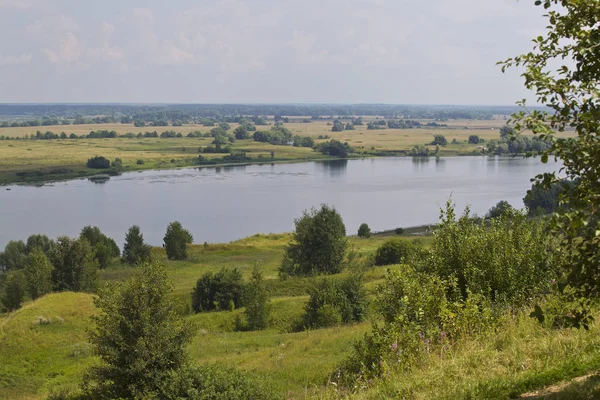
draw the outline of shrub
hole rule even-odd
[[[358,237],[365,238],[369,238],[371,235],[371,231],[369,227],[366,223],[362,223],[359,228],[358,231]]]
[[[492,219],[497,218],[508,213],[513,210],[513,207],[506,201],[500,201],[488,211],[485,217],[485,219]]]
[[[531,220],[519,211],[509,210],[499,217],[491,220],[486,226],[476,222],[471,218],[468,207],[462,216],[457,217],[450,201],[441,213],[441,222],[435,232],[430,257],[424,267],[444,280],[457,282],[460,296],[463,300],[468,298],[468,289],[471,293],[480,295],[494,303],[514,305],[519,305],[536,294],[547,290],[552,279],[557,277],[558,263],[550,249],[555,247],[554,238],[546,233],[546,222]]]
[[[139,158],[136,162],[137,165],[141,165],[145,164],[144,160],[140,159]]]
[[[384,243],[377,249],[375,257],[375,265],[379,266],[405,263],[408,259],[413,249],[414,245],[404,240],[397,239],[393,239]]]
[[[234,308],[238,308],[243,306],[244,294],[244,286],[241,273],[237,268],[231,269],[223,268],[216,274],[209,272],[203,275],[197,282],[192,294],[192,308],[196,313],[214,310],[228,310],[230,302],[233,302]]]
[[[96,156],[87,160],[87,166],[88,168],[101,169],[106,169],[110,168],[110,160],[102,156]]]
[[[313,209],[304,212],[302,217],[294,221],[296,228],[293,234],[292,242],[286,249],[284,258],[279,272],[283,275],[307,275],[323,273],[330,274],[341,272],[342,264],[347,245],[346,232],[342,218],[336,210],[323,204],[319,210]]]
[[[115,158],[111,165],[114,169],[119,170],[121,170],[123,167],[123,163],[121,158]]]
[[[404,229],[400,227],[398,228],[397,228],[394,230],[395,234],[400,235],[404,233]]]
[[[468,143],[471,144],[478,144],[480,143],[480,139],[478,135],[470,135],[468,139]]]
[[[13,311],[19,309],[25,298],[26,290],[26,285],[23,271],[13,270],[6,274],[4,278],[2,292],[0,297],[0,301],[8,311]]]
[[[354,274],[347,278],[342,280],[331,278],[323,278],[316,281],[309,287],[308,292],[310,297],[305,309],[305,313],[303,319],[303,325],[307,328],[321,328],[336,325],[342,323],[360,322],[365,319],[368,307],[366,292],[363,285],[363,277],[359,274]]]
[[[189,232],[183,228],[180,222],[176,221],[169,224],[163,240],[164,240],[165,247],[168,259],[179,260],[183,260],[187,259],[187,245],[193,243],[193,237]]]
[[[435,134],[437,135],[434,135],[434,139],[431,143],[431,145],[447,146],[446,145],[448,144],[446,137],[442,135],[438,134]]]

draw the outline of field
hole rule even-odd
[[[57,133],[84,135],[93,130],[115,130],[119,135],[131,132],[136,133],[155,130],[159,133],[171,129],[184,134],[183,138],[102,139],[0,140],[0,183],[76,178],[101,172],[87,168],[86,163],[89,158],[99,155],[112,159],[121,157],[125,171],[173,168],[195,165],[198,154],[198,148],[210,145],[213,138],[188,138],[184,136],[191,131],[207,132],[212,128],[196,125],[188,125],[180,127],[156,127],[136,128],[132,125],[118,124],[100,124],[96,125],[81,125],[5,128],[0,129],[0,135],[22,138],[34,134],[38,129],[43,132],[47,130]],[[295,134],[314,137],[317,143],[322,141],[317,137],[330,136],[368,153],[375,151],[405,151],[418,144],[430,143],[434,134],[444,134],[448,140],[457,139],[458,144],[450,144],[442,150],[442,155],[477,154],[477,145],[466,143],[469,135],[475,134],[487,141],[498,137],[498,130],[506,122],[502,120],[474,121],[467,120],[447,121],[448,127],[408,129],[368,130],[365,124],[352,131],[332,132],[327,122],[299,123],[295,122],[284,125]],[[288,146],[276,146],[251,140],[240,140],[233,144],[232,149],[246,152],[256,161],[260,157],[269,161],[273,151],[275,161],[299,161],[325,158],[311,149]],[[207,159],[222,157],[222,154],[203,154]],[[144,164],[138,164],[138,160],[142,160]],[[36,176],[36,171],[44,172]],[[237,126],[232,123],[232,130]]]
[[[163,249],[154,248],[154,255],[167,264],[174,286],[174,294],[188,318],[196,324],[197,332],[190,349],[194,361],[200,363],[219,363],[239,368],[260,377],[285,398],[338,398],[348,395],[357,399],[410,398],[420,399],[441,398],[503,398],[534,390],[600,369],[600,337],[597,326],[589,330],[544,330],[528,317],[507,318],[502,329],[480,337],[467,337],[441,353],[432,353],[420,367],[372,384],[355,393],[339,391],[335,385],[328,384],[337,364],[347,356],[353,342],[370,329],[370,322],[296,333],[289,329],[303,311],[309,278],[277,279],[277,269],[285,246],[290,238],[289,234],[257,235],[229,244],[193,245],[189,261],[177,262],[167,261]],[[94,311],[92,295],[77,293],[50,294],[26,305],[18,311],[0,316],[0,399],[41,399],[51,392],[77,385],[87,367],[96,361],[86,340],[89,317]],[[189,294],[197,279],[206,271],[214,271],[224,266],[238,267],[246,278],[255,262],[263,263],[273,306],[272,325],[267,331],[251,332],[233,332],[234,322],[242,310],[193,314],[189,310]],[[389,235],[366,239],[350,238],[351,244],[361,255],[372,254]],[[366,288],[372,296],[390,266],[370,269],[366,275]],[[101,277],[105,281],[126,279],[131,273],[131,268],[117,265],[103,271]],[[592,379],[582,393],[598,393],[598,382]],[[573,386],[563,389],[572,394]],[[424,244],[430,243],[431,238],[424,238]],[[412,240],[409,234],[401,239]]]

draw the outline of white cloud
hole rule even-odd
[[[27,25],[25,29],[29,34],[39,35],[43,34],[46,35],[51,32],[56,32],[75,31],[79,29],[78,23],[72,18],[65,15],[60,14],[58,15],[46,15],[36,20],[31,24]]]
[[[154,21],[154,16],[152,11],[150,9],[146,8],[134,8],[133,10],[133,14],[135,17],[144,18],[150,21]]]
[[[52,49],[46,48],[45,51],[48,60],[52,63],[61,63],[72,64],[80,60],[84,54],[84,48],[74,33],[68,32],[62,41],[58,49]]]
[[[125,56],[124,50],[118,47],[112,47],[106,41],[102,47],[94,48],[87,48],[87,56],[93,59],[97,59],[106,61],[123,59]]]
[[[105,21],[102,21],[101,24],[101,31],[108,36],[109,36],[114,32],[115,28],[115,26]]]
[[[29,64],[34,56],[30,53],[24,53],[19,55],[0,56],[0,66],[23,65]]]

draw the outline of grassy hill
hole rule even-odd
[[[433,351],[419,367],[412,370],[390,373],[384,380],[364,383],[364,387],[348,391],[335,386],[335,367],[349,354],[353,342],[370,329],[371,322],[303,332],[293,332],[291,327],[302,314],[307,299],[306,288],[311,281],[307,278],[279,280],[276,271],[290,235],[256,235],[233,243],[190,246],[190,260],[182,262],[168,262],[162,249],[154,249],[154,255],[167,263],[174,285],[174,293],[189,319],[198,327],[197,334],[189,350],[196,363],[220,363],[242,369],[266,381],[285,398],[338,398],[346,396],[361,399],[398,398],[504,398],[533,390],[600,369],[600,332],[596,326],[589,330],[550,330],[542,328],[526,315],[506,317],[495,332],[475,337],[467,337],[444,348]],[[0,399],[42,399],[51,392],[77,385],[87,367],[96,361],[86,340],[86,329],[90,328],[89,316],[94,312],[92,295],[79,293],[56,293],[30,302],[15,313],[0,315]],[[197,279],[206,271],[215,271],[224,266],[238,267],[247,278],[255,262],[263,263],[273,304],[272,325],[268,330],[253,332],[234,332],[235,319],[243,310],[194,314],[190,310],[190,292]],[[367,239],[350,238],[350,247],[360,255],[371,255],[388,237],[378,236]],[[372,296],[389,266],[370,269],[366,276],[367,288]],[[102,281],[126,279],[131,273],[131,268],[117,265],[102,272]],[[594,387],[581,393],[598,393]]]

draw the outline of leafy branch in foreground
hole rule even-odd
[[[564,190],[560,196],[561,206],[553,218],[552,227],[561,239],[560,249],[564,255],[565,275],[558,289],[574,302],[571,318],[574,326],[588,327],[591,316],[585,310],[589,308],[589,302],[597,300],[600,294],[600,228],[599,223],[600,199],[600,27],[600,1],[537,0],[535,4],[547,10],[548,25],[545,34],[533,39],[534,46],[532,51],[499,63],[504,71],[509,68],[524,67],[525,86],[536,93],[537,102],[551,108],[550,112],[535,110],[528,112],[522,111],[514,115],[511,121],[517,131],[529,130],[552,145],[540,155],[544,164],[553,156],[564,163],[559,172],[562,178],[555,173],[536,176],[535,181],[544,187],[549,188],[558,182],[574,181],[569,190]],[[555,132],[562,132],[574,129],[576,137],[557,136]],[[524,100],[518,103],[525,106]]]

